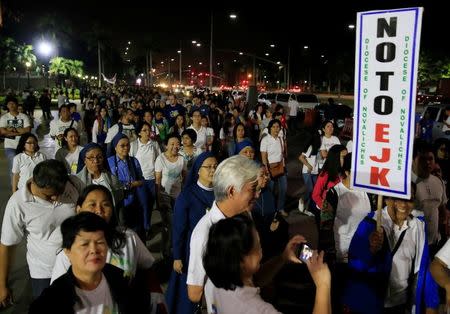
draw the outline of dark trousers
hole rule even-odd
[[[51,279],[49,278],[39,279],[31,278],[32,294],[33,299],[37,299],[46,288],[50,286],[50,283]]]

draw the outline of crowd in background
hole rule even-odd
[[[292,99],[287,108],[277,103],[249,105],[245,100],[224,92],[194,91],[189,95],[139,88],[119,87],[83,89],[81,106],[75,105],[62,91],[57,97],[58,117],[51,114],[51,100],[46,90],[38,98],[32,93],[25,94],[21,104],[13,95],[6,98],[7,112],[0,119],[0,134],[3,138],[12,194],[5,210],[0,242],[0,303],[5,307],[12,298],[7,286],[8,260],[14,246],[26,237],[28,262],[35,301],[29,311],[35,313],[49,312],[51,307],[70,309],[77,313],[87,309],[126,313],[150,312],[189,313],[205,310],[209,313],[277,313],[276,306],[259,293],[286,263],[305,263],[317,288],[312,311],[318,313],[391,313],[437,313],[440,304],[450,303],[450,244],[446,242],[450,231],[448,220],[449,141],[444,139],[432,143],[419,133],[414,144],[412,176],[412,197],[408,200],[386,197],[382,209],[377,210],[375,196],[350,188],[353,142],[342,136],[335,123],[336,104],[330,99],[329,104],[308,112],[287,110],[296,105]],[[320,241],[309,260],[302,260],[296,250],[311,241],[301,235],[290,236],[286,227],[291,208],[287,207],[288,175],[306,186],[294,209],[315,222]],[[153,232],[153,211],[158,211],[163,224],[161,250],[162,257],[172,262],[172,271],[164,297],[158,279],[153,271],[154,259],[145,244]],[[33,132],[35,105],[43,110],[42,123],[49,123],[49,134],[54,142],[54,151],[44,154],[40,152],[37,135]],[[288,173],[287,163],[293,158],[296,164],[295,173]],[[299,128],[303,130],[301,149],[297,146]],[[376,228],[376,215],[381,215],[381,230]]]

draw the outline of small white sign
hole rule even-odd
[[[409,8],[377,11],[361,12],[357,13],[357,21],[355,65],[355,93],[353,147],[352,162],[352,187],[372,193],[403,198],[410,198],[412,154],[414,137],[416,89],[421,27],[423,8]]]

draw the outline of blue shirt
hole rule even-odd
[[[182,105],[178,104],[174,105],[176,106],[169,105],[165,106],[164,111],[165,117],[167,120],[169,124],[169,127],[172,127],[175,123],[176,117],[181,114],[182,115],[184,115],[186,111],[186,110]]]
[[[115,155],[108,158],[108,163],[112,174],[116,176],[123,185],[127,186],[133,181],[143,180],[143,176],[142,172],[141,167],[138,160],[134,157],[128,157],[127,159],[123,160]],[[125,194],[124,206],[127,206],[133,203],[135,195],[134,191],[129,191],[131,192]]]

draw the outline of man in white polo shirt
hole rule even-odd
[[[78,123],[74,120],[71,117],[70,109],[68,105],[62,105],[59,109],[59,119],[50,121],[50,130],[49,134],[55,141],[55,148],[54,153],[56,153],[58,149],[62,147],[62,141],[64,134],[65,130],[69,128],[73,128],[77,130],[78,133],[80,133],[80,128]]]
[[[202,264],[203,253],[208,237],[209,230],[211,225],[227,217],[231,217],[252,209],[259,194],[257,190],[260,167],[253,161],[240,155],[236,155],[225,160],[219,165],[215,172],[213,180],[215,199],[211,209],[203,216],[194,229],[191,237],[189,262],[187,278],[188,292],[189,299],[193,302],[199,302],[202,296],[204,287],[206,280],[206,273]],[[205,286],[205,296],[208,306],[211,304],[212,291]]]
[[[24,188],[20,189],[13,194],[6,205],[1,232],[0,245],[0,305],[7,303],[10,298],[10,293],[7,286],[9,259],[13,248],[17,245],[26,237],[27,247],[26,256],[31,278],[33,298],[37,298],[49,284],[58,249],[61,248],[62,237],[59,228],[61,223],[68,217],[74,215],[76,202],[83,185],[77,177],[68,177],[65,166],[58,160],[47,160],[38,164],[33,171],[33,177],[29,180]]]
[[[12,169],[13,159],[16,154],[16,149],[21,135],[31,131],[31,126],[29,118],[25,113],[19,113],[18,108],[18,102],[16,98],[12,97],[8,97],[6,100],[7,106],[9,112],[3,115],[0,119],[0,135],[5,137],[4,143],[5,153],[8,163],[8,172],[11,179],[12,177]]]
[[[205,291],[205,298],[208,309],[208,313],[212,313],[213,295],[214,286],[210,280],[207,280],[206,273],[202,262],[204,250],[207,242],[210,228],[216,222],[227,217],[232,217],[247,211],[251,211],[259,195],[259,181],[261,172],[260,167],[253,161],[240,155],[236,155],[225,160],[219,165],[214,175],[213,181],[215,200],[211,208],[202,218],[195,227],[191,237],[189,262],[187,278],[188,293],[189,299],[193,302],[200,302],[203,292],[203,286]],[[260,271],[256,279],[259,285],[263,285],[271,280],[287,260],[286,257],[290,258],[293,253],[288,256],[283,253],[283,256],[278,256],[270,260],[262,266]],[[296,242],[304,238],[300,237],[295,240]]]

